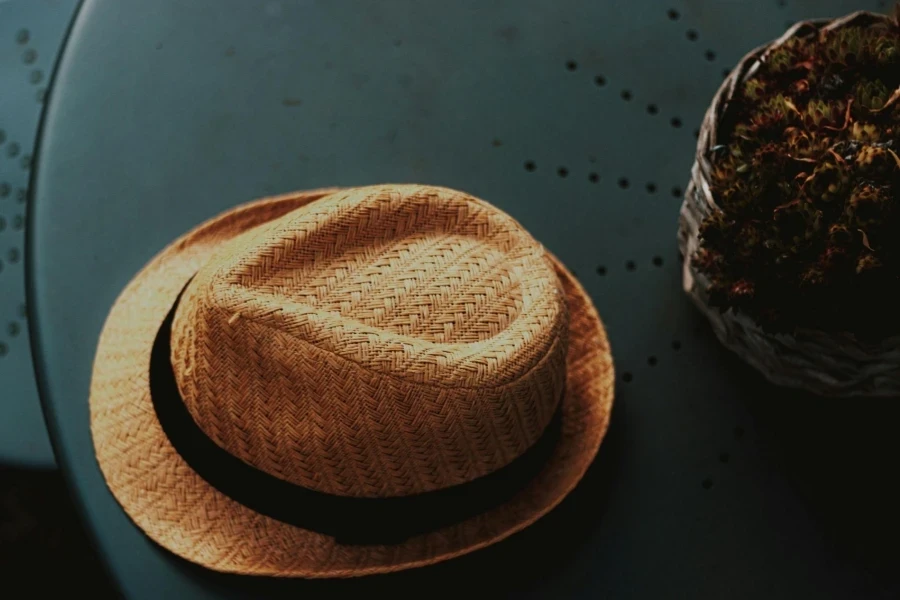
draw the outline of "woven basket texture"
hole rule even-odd
[[[900,395],[900,337],[891,337],[874,344],[860,341],[850,333],[833,333],[799,328],[790,335],[765,332],[752,318],[731,309],[724,311],[709,305],[706,293],[709,283],[694,267],[691,260],[699,247],[699,226],[707,216],[717,208],[710,184],[712,168],[709,158],[713,147],[727,142],[731,100],[744,82],[755,73],[767,54],[792,38],[823,30],[829,31],[852,26],[865,26],[886,22],[893,17],[862,11],[837,19],[808,20],[795,24],[779,38],[748,53],[731,72],[715,95],[702,123],[693,167],[679,219],[678,244],[684,258],[683,287],[711,323],[717,337],[727,347],[777,385],[806,390],[824,396],[839,397]]]

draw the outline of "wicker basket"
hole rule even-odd
[[[861,11],[835,20],[813,20],[797,23],[776,40],[750,52],[741,60],[716,93],[702,124],[690,181],[680,215],[678,241],[680,250],[684,257],[683,287],[709,319],[719,340],[775,384],[807,390],[825,396],[900,396],[900,336],[886,339],[877,344],[863,343],[850,334],[834,334],[811,330],[796,330],[793,335],[776,335],[765,332],[751,319],[730,309],[725,311],[709,306],[707,296],[708,280],[693,267],[692,259],[699,247],[698,230],[700,223],[717,207],[709,184],[712,167],[708,159],[711,148],[717,145],[717,128],[727,132],[732,97],[748,77],[752,76],[759,67],[761,58],[793,37],[804,36],[816,31],[888,22],[893,17]]]

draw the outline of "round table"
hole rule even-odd
[[[675,239],[679,204],[693,158],[695,129],[724,73],[745,51],[779,34],[789,20],[847,12],[860,3],[815,0],[783,2],[485,1],[297,2],[91,0],[82,4],[53,85],[38,156],[29,244],[33,335],[44,406],[54,444],[88,526],[119,587],[131,598],[192,598],[364,594],[604,598],[669,597],[714,598],[895,597],[897,494],[893,485],[895,402],[829,401],[773,388],[721,348],[681,290]],[[190,565],[154,545],[131,523],[106,488],[92,452],[87,394],[95,345],[109,307],[132,275],[169,241],[210,216],[252,198],[296,189],[383,182],[419,182],[461,188],[506,209],[578,274],[608,327],[619,378],[610,434],[584,482],[549,516],[503,543],[441,565],[393,575],[341,581],[282,580],[221,575]]]

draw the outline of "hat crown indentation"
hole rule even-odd
[[[239,237],[199,272],[186,290],[173,324],[172,359],[180,391],[196,423],[218,444],[251,465],[304,487],[342,495],[384,497],[429,491],[468,481],[504,466],[535,442],[549,421],[564,389],[568,315],[557,277],[544,250],[515,220],[487,203],[449,189],[418,186],[375,186],[336,193]]]

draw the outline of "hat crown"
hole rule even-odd
[[[198,272],[185,291],[174,318],[171,345],[176,382],[187,407],[198,426],[221,447],[258,469],[304,487],[339,495],[377,497],[406,495],[444,488],[486,475],[513,461],[538,439],[552,416],[565,387],[568,314],[558,278],[543,248],[513,219],[488,203],[449,189],[418,186],[379,186],[340,191],[237,237]]]

